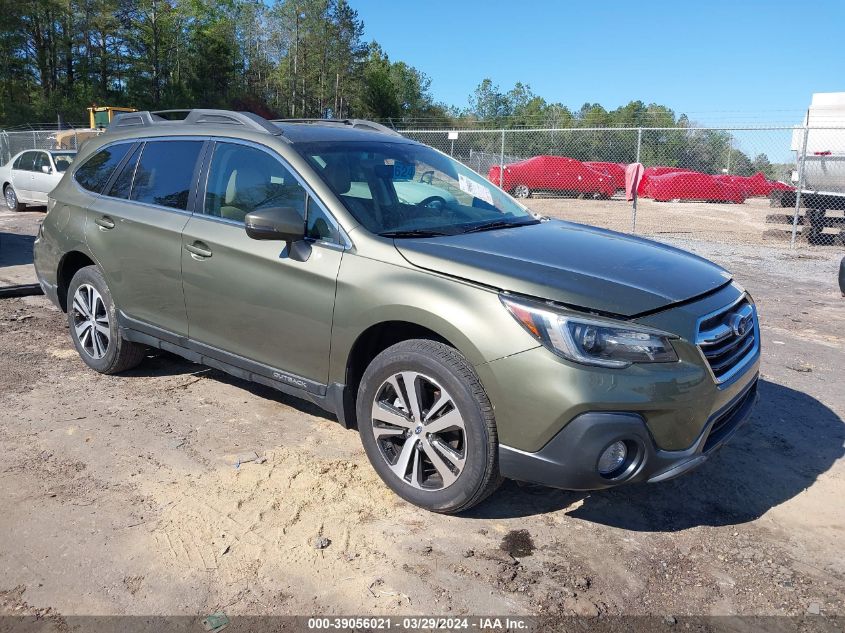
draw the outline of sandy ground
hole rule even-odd
[[[66,616],[98,614],[338,614],[540,614],[552,620],[571,614],[603,618],[617,614],[845,614],[845,423],[845,389],[845,303],[834,281],[839,256],[822,250],[797,254],[759,246],[733,246],[699,242],[688,245],[732,269],[759,302],[764,350],[760,402],[750,422],[727,447],[697,471],[668,483],[584,494],[507,483],[491,499],[464,516],[446,517],[424,512],[394,497],[370,468],[356,434],[308,404],[161,353],[124,376],[101,376],[85,368],[72,348],[63,316],[42,297],[0,299],[0,613],[41,614],[47,630],[66,630]],[[237,456],[253,451],[267,461],[237,464]],[[14,221],[34,225],[38,214],[26,213]],[[318,537],[328,539],[327,548],[314,547]]]
[[[775,248],[786,248],[790,246],[792,209],[771,208],[767,198],[749,198],[742,204],[687,202],[657,202],[645,198],[639,200],[636,217],[636,233],[649,237],[704,240],[721,243],[766,245]],[[530,198],[522,201],[531,209],[548,216],[599,226],[629,233],[633,226],[632,203],[619,196],[606,200],[542,197]],[[830,236],[830,245],[827,250],[842,251],[842,244],[837,242],[838,230],[826,227],[825,234]],[[789,215],[789,223],[774,223],[765,221],[769,215]],[[819,246],[809,246],[801,240],[801,227],[799,226],[797,243],[799,247],[819,250]],[[832,217],[843,217],[840,210],[827,212]]]

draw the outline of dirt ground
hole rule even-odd
[[[784,248],[789,246],[791,235],[791,217],[794,210],[787,208],[771,208],[767,198],[749,198],[742,204],[687,202],[658,202],[645,198],[639,200],[636,218],[636,230],[638,234],[659,238],[692,239],[734,244],[752,244]],[[566,199],[540,196],[522,200],[532,210],[549,216],[630,233],[632,226],[632,204],[619,196],[606,200],[578,199]],[[823,232],[830,237],[831,250],[842,251],[842,245],[837,243],[838,231],[827,227]],[[769,215],[789,215],[790,223],[766,223]],[[830,217],[843,217],[840,210],[827,212]],[[798,230],[798,245],[806,247],[806,242],[801,242],[801,226]]]
[[[383,485],[368,464],[357,435],[311,405],[165,354],[152,355],[138,368],[122,376],[101,376],[85,368],[71,345],[63,316],[41,296],[0,300],[0,613],[41,614],[49,626],[61,631],[67,616],[105,614],[362,614],[495,614],[606,617],[618,614],[701,615],[708,614],[845,615],[845,388],[845,303],[835,282],[840,253],[807,251],[797,254],[760,245],[742,247],[701,242],[686,245],[732,269],[759,303],[764,349],[760,401],[751,420],[729,445],[697,471],[670,482],[585,494],[507,483],[490,499],[466,515],[449,517],[427,513],[400,500]],[[25,233],[37,224],[39,213],[0,216],[0,231]],[[264,460],[238,463],[238,456],[254,452]]]

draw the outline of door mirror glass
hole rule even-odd
[[[297,242],[305,237],[305,219],[297,210],[291,207],[267,207],[247,213],[244,219],[246,232],[250,238],[258,240],[276,240],[288,242]]]
[[[51,169],[49,166],[44,165],[42,166],[41,167],[41,171],[46,174],[50,174],[52,170]]]

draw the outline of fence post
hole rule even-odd
[[[635,162],[640,164],[641,151],[642,131],[641,127],[636,131],[638,132],[637,137],[636,157]]]
[[[798,179],[796,191],[796,197],[790,245],[793,249],[795,245],[802,193],[804,182],[804,171],[808,140],[808,126],[805,124],[801,154],[798,160]]]
[[[631,232],[636,233],[637,200],[638,197],[636,187],[633,192],[632,211],[632,227]],[[636,158],[635,163],[640,163],[641,153],[642,129],[640,126],[637,130],[637,137]]]
[[[499,184],[499,188],[503,188],[504,159],[505,137],[505,129],[501,129],[501,134],[500,160]]]
[[[729,139],[728,152],[727,161],[726,174],[730,175],[731,168],[732,150],[732,145],[733,137],[729,133]]]

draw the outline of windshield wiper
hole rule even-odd
[[[381,232],[379,235],[384,237],[401,238],[428,237],[434,237],[447,235],[449,234],[439,231],[420,229],[412,229],[408,230],[401,230]]]
[[[532,220],[525,222],[515,222],[503,220],[494,220],[482,224],[473,226],[463,231],[463,233],[471,233],[504,228],[509,228],[530,225],[538,223],[538,220]]]

